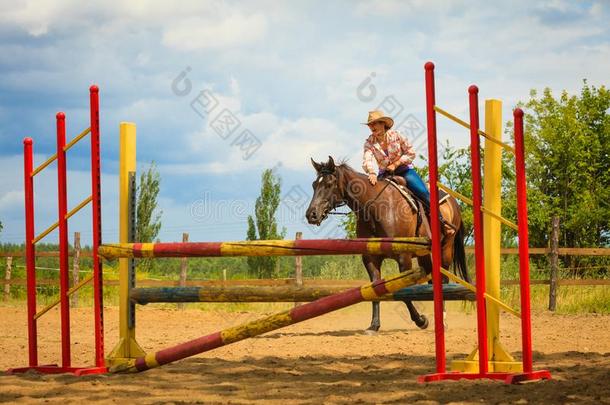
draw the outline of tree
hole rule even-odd
[[[281,183],[281,179],[273,173],[272,169],[265,169],[261,176],[261,189],[260,194],[255,203],[255,219],[249,215],[248,220],[247,240],[258,240],[281,239],[285,238],[286,230],[284,227],[278,234],[277,223],[275,215],[280,203]],[[248,265],[252,276],[263,278],[271,278],[278,263],[278,257],[248,257]]]
[[[157,209],[157,200],[160,189],[160,176],[153,160],[147,170],[141,174],[139,183],[137,187],[136,227],[136,231],[135,240],[143,243],[153,242],[157,237],[161,227],[161,219],[162,211]],[[155,262],[149,259],[140,260],[140,265],[144,267],[152,267]]]
[[[342,226],[346,233],[346,238],[351,239],[355,238],[357,237],[356,230],[356,217],[354,213],[350,211],[350,212],[341,219],[341,221],[340,225]]]
[[[561,242],[566,246],[599,246],[608,244],[610,228],[610,207],[608,203],[610,196],[610,116],[607,111],[610,106],[610,90],[589,86],[585,80],[580,96],[569,96],[565,90],[557,100],[547,87],[539,99],[535,90],[531,90],[530,99],[525,105],[527,109],[525,133],[529,183],[533,199],[543,203],[532,207],[532,220],[536,221],[535,231],[547,229],[552,215],[559,215],[562,221]],[[546,242],[547,232],[532,234],[532,239]]]
[[[526,109],[525,123],[526,159],[528,182],[528,197],[530,240],[532,245],[547,246],[551,216],[559,215],[561,224],[560,245],[572,247],[607,246],[610,242],[610,118],[608,111],[610,104],[610,91],[603,87],[589,86],[585,80],[579,96],[570,95],[564,90],[557,99],[547,87],[540,96],[534,89],[530,93],[530,100],[523,105]]]

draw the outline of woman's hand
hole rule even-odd
[[[388,165],[386,168],[387,171],[393,173],[397,166],[395,163],[391,163],[393,164]]]
[[[374,173],[370,173],[368,176],[369,182],[374,186],[377,182],[377,175]]]

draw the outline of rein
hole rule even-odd
[[[390,184],[390,181],[388,180],[385,185],[380,191],[373,199],[368,201],[360,208],[352,211],[355,214],[359,213],[360,211],[364,209],[369,205],[375,202]],[[348,215],[351,213],[349,212],[335,212],[331,211],[327,214],[332,215]],[[344,206],[348,203],[344,200],[337,205],[333,208],[333,210],[342,206]]]

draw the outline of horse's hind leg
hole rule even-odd
[[[421,329],[425,329],[429,326],[429,322],[427,317],[424,315],[419,313],[413,304],[412,301],[404,301],[409,311],[410,316],[412,321]]]
[[[424,329],[428,328],[429,322],[425,315],[419,313],[411,301],[407,301],[403,301],[406,305],[410,315],[411,319],[419,328]],[[400,272],[403,272],[412,269],[412,256],[409,254],[405,254],[400,256],[398,260],[399,268]]]
[[[380,279],[381,275],[381,265],[384,259],[380,256],[364,255],[362,257],[363,263],[367,271],[369,278],[371,282]],[[376,332],[380,329],[380,303],[377,301],[372,302],[372,303],[372,317],[370,326],[365,330]]]

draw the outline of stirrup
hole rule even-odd
[[[458,229],[452,224],[446,221],[441,216],[441,222],[443,233],[446,236],[451,236],[456,234]]]

